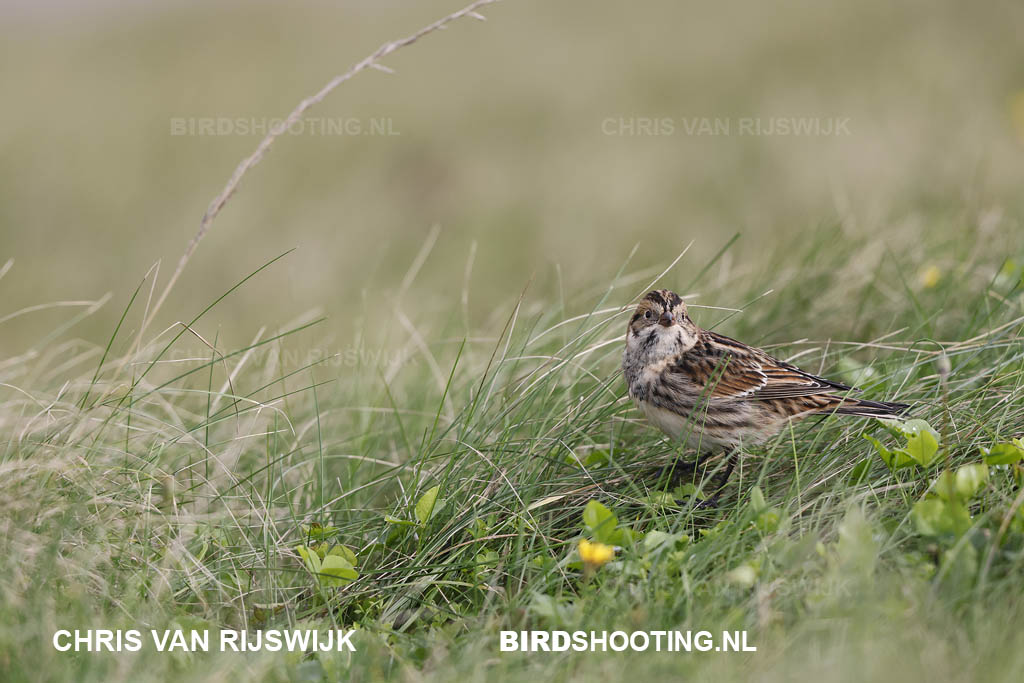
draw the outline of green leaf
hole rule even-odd
[[[914,461],[905,454],[891,451],[887,448],[877,439],[865,433],[862,437],[871,443],[883,461],[892,471],[913,465]]]
[[[562,623],[565,610],[557,601],[554,597],[542,593],[534,596],[528,608],[529,612],[543,620],[547,620],[554,625],[559,625]]]
[[[961,503],[947,503],[947,515],[952,532],[957,536],[961,536],[971,528],[972,524],[972,519],[966,506]]]
[[[584,525],[590,530],[596,541],[611,545],[615,544],[615,532],[618,522],[616,516],[605,506],[595,500],[590,500],[585,507],[582,516]]]
[[[646,533],[643,540],[643,547],[646,552],[655,550],[667,545],[668,546],[674,545],[679,538],[679,534],[671,534],[657,530],[653,530]]]
[[[952,471],[948,470],[944,470],[934,481],[932,485],[932,490],[941,500],[948,501],[956,500],[958,496],[955,477]]]
[[[918,464],[925,468],[935,461],[939,455],[939,434],[929,423],[921,419],[913,419],[906,422],[901,422],[894,420],[881,420],[882,424],[892,433],[897,436],[901,436],[906,439],[906,447],[890,451],[874,438],[867,435],[863,437],[871,442],[887,465],[893,470]]]
[[[756,512],[763,510],[768,507],[767,506],[763,493],[759,486],[755,486],[751,489],[750,496],[750,504],[752,509]]]
[[[887,419],[879,418],[877,420],[887,431],[895,437],[900,437],[904,435],[903,428],[903,422],[897,419],[885,418]]]
[[[346,546],[338,544],[331,548],[327,555],[330,556],[339,556],[346,560],[352,567],[358,566],[357,556],[351,549]]]
[[[385,521],[390,524],[402,526],[416,526],[413,522],[395,517],[391,515],[385,515]]]
[[[423,494],[416,503],[414,512],[417,519],[421,525],[429,521],[439,508],[437,506],[437,500],[440,488],[439,486],[434,486]]]
[[[775,508],[769,508],[759,513],[754,523],[755,527],[761,532],[766,534],[774,532],[779,528],[780,516],[778,512]]]
[[[705,499],[705,495],[698,488],[693,482],[688,482],[673,489],[672,494],[676,500],[682,500],[692,496],[696,496],[701,499]]]
[[[302,559],[304,564],[309,571],[314,574],[319,574],[321,567],[321,561],[319,556],[315,550],[312,550],[304,546],[297,546],[296,550]]]
[[[596,500],[590,500],[585,506],[582,517],[584,525],[592,529],[600,526],[601,522],[613,516],[610,510]]]
[[[988,481],[989,475],[989,471],[987,466],[982,464],[968,464],[957,469],[955,477],[955,488],[957,492],[963,499],[968,500]]]
[[[486,550],[477,554],[474,559],[475,563],[479,566],[486,567],[493,567],[497,565],[500,560],[500,557],[496,551],[492,550]]]
[[[638,536],[634,530],[628,527],[620,527],[605,535],[607,540],[601,541],[608,545],[624,547],[632,545]]]
[[[358,578],[359,574],[348,560],[339,555],[329,554],[324,558],[319,571],[321,583],[326,586],[331,587],[341,586],[351,582]]]
[[[732,526],[732,522],[730,520],[724,519],[711,528],[700,528],[698,531],[702,538],[715,539]]]
[[[877,374],[876,370],[870,366],[864,364],[848,356],[841,357],[837,364],[837,369],[841,377],[850,385],[863,388],[875,381]]]
[[[939,535],[944,527],[945,502],[938,498],[928,498],[915,503],[911,514],[918,532],[924,535]]]
[[[938,432],[926,421],[922,419],[911,419],[901,424],[899,428],[902,434],[908,438],[923,433],[929,433],[937,443],[940,437]]]
[[[870,521],[866,517],[863,510],[858,507],[850,507],[846,512],[838,528],[838,539],[836,543],[836,554],[844,574],[853,577],[866,578],[872,576],[878,563],[879,545],[875,538],[875,532]]]
[[[984,452],[984,462],[988,465],[1010,465],[1018,463],[1024,456],[1024,445],[1018,445],[1021,441],[1015,438],[1013,443],[1002,443],[994,446],[986,452]]]
[[[749,563],[745,563],[727,572],[725,576],[727,581],[744,588],[750,588],[756,583],[758,575],[758,569]]]
[[[965,506],[957,501],[945,501],[939,498],[927,498],[916,503],[912,510],[912,517],[918,530],[922,535],[933,536],[940,536],[949,535],[960,536],[970,528],[971,524],[970,514]]]
[[[899,449],[889,454],[889,459],[882,458],[892,471],[901,469],[910,468],[915,466],[915,460],[908,455],[903,449]]]
[[[938,452],[938,440],[930,429],[928,430],[923,429],[907,436],[907,446],[900,450],[923,467],[927,467],[936,459]]]
[[[891,451],[885,447],[882,443],[870,435],[865,434],[862,436],[872,444],[885,464],[893,471],[914,465],[914,460],[902,451]]]
[[[877,439],[872,436],[867,434],[863,434],[862,437],[866,440],[870,442],[878,453],[885,459],[889,456],[889,452],[887,448]]]
[[[854,484],[858,484],[864,481],[867,477],[869,473],[872,461],[870,458],[865,458],[851,469],[848,479],[849,483]]]
[[[670,492],[664,491],[652,491],[649,495],[641,499],[652,506],[676,506],[676,498]]]

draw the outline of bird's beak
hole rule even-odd
[[[674,316],[670,311],[666,311],[661,314],[658,323],[664,327],[668,327],[674,324]]]

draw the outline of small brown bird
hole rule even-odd
[[[761,443],[780,431],[790,420],[813,415],[837,414],[894,419],[909,410],[908,404],[862,400],[847,395],[856,390],[842,383],[820,378],[738,341],[698,327],[688,316],[686,304],[676,293],[666,290],[650,291],[639,304],[629,322],[622,365],[631,398],[651,422],[674,439],[682,439],[701,452],[713,446],[733,447]]]

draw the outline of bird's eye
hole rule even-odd
[[[650,319],[654,316],[653,315],[652,311],[649,309],[645,311],[644,315],[645,319]]]

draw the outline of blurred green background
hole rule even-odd
[[[956,2],[686,2],[608,3],[511,0],[486,8],[487,23],[464,21],[385,60],[397,73],[366,72],[337,90],[311,117],[352,121],[364,131],[380,121],[397,135],[286,135],[247,178],[204,242],[162,313],[166,323],[189,317],[262,262],[294,246],[298,250],[217,311],[223,340],[238,344],[262,324],[280,325],[300,311],[324,309],[333,333],[348,334],[367,294],[394,291],[434,224],[441,236],[403,306],[408,310],[450,309],[475,242],[469,309],[474,316],[513,299],[534,273],[540,289],[578,291],[609,279],[639,242],[631,269],[662,267],[693,240],[684,269],[693,269],[741,232],[724,266],[754,264],[767,250],[786,249],[825,224],[857,236],[877,237],[893,249],[915,249],[966,223],[1001,232],[1016,231],[1024,177],[1024,44],[1019,40],[1024,4],[989,2],[983,8]],[[109,333],[128,297],[151,264],[162,259],[162,279],[169,275],[209,202],[259,135],[172,135],[173,121],[214,118],[267,120],[283,116],[301,99],[388,39],[397,38],[460,6],[459,2],[377,2],[5,3],[0,42],[0,261],[16,262],[2,282],[3,315],[33,304],[116,295],[113,302],[77,330],[94,341]],[[740,118],[841,120],[840,135],[741,135]],[[0,335],[0,351],[8,355],[26,349],[68,314],[60,310],[23,316]],[[697,134],[704,118],[729,124],[729,134]],[[877,261],[878,252],[849,256]]]

